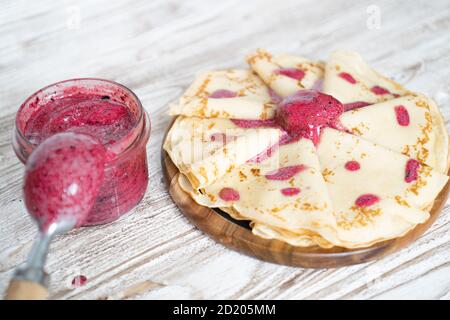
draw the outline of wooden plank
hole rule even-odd
[[[313,58],[325,59],[331,50],[338,47],[357,50],[375,67],[412,88],[437,98],[448,125],[450,120],[450,32],[450,4],[444,0],[415,2],[413,7],[402,1],[376,1],[381,13],[381,29],[367,29],[368,7],[372,1],[248,1],[222,1],[213,4],[209,1],[103,1],[77,1],[80,14],[79,27],[70,23],[74,9],[71,3],[48,1],[32,3],[24,1],[5,2],[0,13],[0,201],[2,212],[0,218],[0,290],[6,287],[15,267],[25,260],[35,234],[35,227],[27,216],[21,198],[21,181],[23,169],[9,144],[15,111],[27,96],[44,85],[70,77],[95,76],[118,81],[132,88],[140,97],[152,120],[152,133],[148,147],[150,184],[145,198],[132,214],[108,225],[78,230],[57,239],[52,246],[47,268],[52,274],[50,291],[52,298],[64,299],[225,298],[306,298],[432,298],[449,299],[450,217],[448,204],[433,227],[411,247],[376,262],[334,270],[306,270],[265,263],[230,251],[215,243],[193,227],[181,214],[170,199],[164,185],[159,161],[162,136],[170,118],[166,116],[167,103],[175,100],[199,71],[229,67],[245,67],[243,56],[258,46],[276,52],[289,52]],[[72,277],[79,274],[88,276],[87,284],[76,289],[71,286]]]

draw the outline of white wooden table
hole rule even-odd
[[[36,230],[23,205],[21,190],[23,167],[12,151],[10,140],[15,112],[26,97],[44,85],[68,78],[90,76],[111,79],[127,85],[137,93],[152,118],[152,133],[148,147],[150,183],[145,198],[131,214],[111,224],[78,230],[54,240],[46,269],[51,273],[51,299],[118,299],[207,298],[258,299],[267,298],[288,299],[423,298],[450,299],[450,209],[448,205],[433,227],[422,238],[406,249],[376,262],[333,270],[307,270],[265,263],[231,251],[212,241],[189,223],[172,202],[163,184],[160,161],[160,146],[169,118],[166,114],[167,104],[178,97],[199,71],[229,67],[245,67],[244,56],[258,46],[276,52],[289,52],[313,58],[325,59],[331,50],[339,47],[359,51],[372,65],[412,89],[428,93],[439,102],[448,125],[450,120],[450,4],[448,0],[426,1],[238,1],[90,1],[14,1],[0,0],[0,25],[0,291],[5,288],[16,267],[26,259]],[[83,286],[74,289],[71,284],[73,277],[80,274],[86,275],[89,281]]]

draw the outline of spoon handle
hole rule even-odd
[[[40,300],[47,299],[48,295],[48,292],[45,285],[47,282],[47,275],[44,270],[44,266],[50,242],[54,234],[53,229],[49,232],[39,232],[38,236],[33,245],[27,261],[23,267],[17,269],[12,280],[11,280],[5,295],[5,300]]]
[[[21,280],[13,279],[10,283],[5,295],[5,300],[44,300],[48,298],[48,290],[42,285],[38,283],[26,280]]]

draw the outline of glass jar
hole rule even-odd
[[[114,221],[137,205],[144,196],[148,183],[148,173],[146,147],[150,133],[150,121],[137,96],[130,90],[124,86],[108,80],[89,78],[67,80],[50,85],[38,91],[29,97],[21,106],[17,112],[13,137],[13,147],[16,154],[24,164],[32,152],[37,146],[39,142],[26,135],[25,130],[28,121],[35,116],[37,111],[46,113],[45,108],[58,99],[76,95],[97,96],[125,106],[134,117],[135,121],[130,129],[119,139],[105,145],[108,154],[104,169],[104,180],[94,205],[84,225],[95,225]],[[54,110],[55,104],[48,110]]]

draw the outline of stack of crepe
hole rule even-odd
[[[316,62],[286,54],[275,56],[263,50],[258,50],[246,58],[251,69],[214,71],[201,74],[175,105],[170,106],[170,114],[177,117],[164,142],[164,148],[180,171],[179,184],[200,205],[221,209],[236,219],[249,220],[253,233],[261,237],[281,240],[296,246],[308,246],[358,248],[370,246],[378,242],[402,236],[417,225],[427,221],[433,202],[448,180],[448,137],[441,114],[433,100],[424,95],[408,91],[397,83],[381,75],[368,66],[358,54],[345,51],[335,51],[327,62]],[[319,90],[334,97],[344,104],[346,110],[339,119],[344,129],[324,128],[317,146],[307,139],[289,141],[286,132],[272,122],[279,102],[285,97],[303,89]],[[361,199],[370,201],[371,196],[378,200],[368,205],[354,205]],[[412,179],[408,176],[411,163],[415,169]]]

